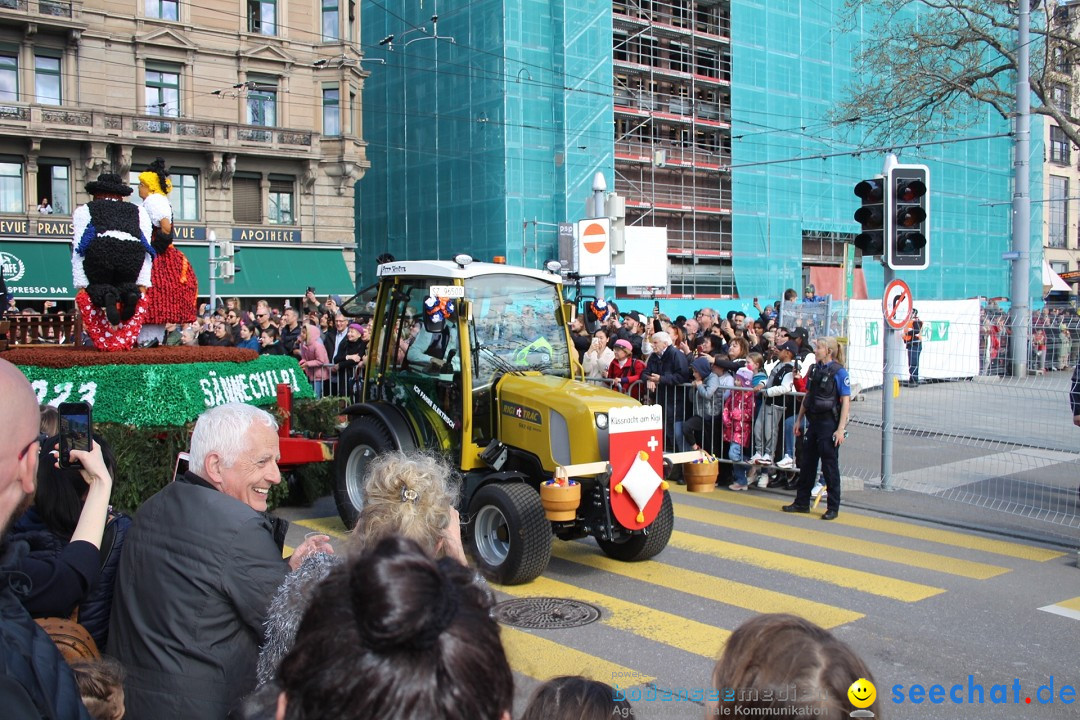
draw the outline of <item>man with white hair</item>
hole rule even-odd
[[[0,426],[6,431],[0,434],[0,709],[0,716],[14,718],[54,718],[62,720],[90,720],[80,697],[73,674],[51,639],[34,621],[24,607],[17,593],[27,589],[25,576],[17,570],[29,547],[23,542],[7,543],[8,527],[31,505],[35,493],[40,443],[44,436],[39,431],[39,412],[36,397],[24,375],[11,363],[0,359]]]
[[[288,561],[281,559],[286,524],[266,515],[269,490],[281,481],[277,424],[266,411],[235,402],[208,410],[198,419],[191,439],[189,471],[142,504],[129,531],[117,578],[108,649],[127,669],[126,702],[128,720],[178,718],[223,719],[255,685],[256,662],[268,605],[287,573],[311,552],[330,551],[326,535],[305,540]]]
[[[673,451],[683,448],[682,424],[687,414],[687,388],[681,386],[689,382],[691,375],[687,356],[673,346],[670,335],[666,332],[656,332],[649,338],[654,352],[649,358],[642,376],[649,390],[655,393],[656,401],[664,409],[665,447]],[[676,470],[676,480],[681,474]]]

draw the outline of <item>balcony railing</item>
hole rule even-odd
[[[150,136],[163,142],[173,142],[183,145],[211,145],[225,149],[239,145],[259,147],[270,152],[283,151],[307,153],[318,150],[322,135],[305,130],[292,128],[275,128],[182,118],[113,113],[72,107],[9,103],[0,105],[0,133],[33,135],[63,132],[78,133],[86,137],[115,141],[116,137],[136,139],[141,136]]]
[[[730,123],[730,108],[718,102],[694,99],[679,95],[675,95],[617,87],[614,91],[614,105],[646,112],[660,112],[714,122]]]

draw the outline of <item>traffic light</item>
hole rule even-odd
[[[929,263],[929,169],[922,165],[899,165],[889,169],[886,195],[890,212],[889,236],[886,246],[886,263],[890,268],[903,270],[926,269]]]
[[[854,239],[854,244],[862,253],[864,257],[876,256],[884,254],[885,230],[885,187],[883,178],[880,177],[861,181],[854,187],[854,192],[862,201],[862,206],[854,213],[854,219],[861,224],[862,232]]]
[[[217,268],[217,273],[216,278],[222,280],[227,284],[232,283],[236,273],[240,272],[240,268],[235,265],[235,259],[238,252],[233,243],[227,240],[215,240],[211,240],[215,245],[216,252],[213,261]]]

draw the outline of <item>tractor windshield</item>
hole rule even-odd
[[[537,278],[508,274],[482,276],[469,280],[467,296],[473,303],[472,343],[474,354],[475,386],[487,385],[495,373],[512,370],[539,370],[547,374],[570,377],[571,371],[566,331],[556,320],[561,301],[557,286]]]

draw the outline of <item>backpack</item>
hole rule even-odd
[[[836,375],[840,368],[840,364],[833,362],[824,367],[817,363],[812,369],[807,387],[807,413],[811,415],[819,415],[831,413],[835,421],[839,408]]]

